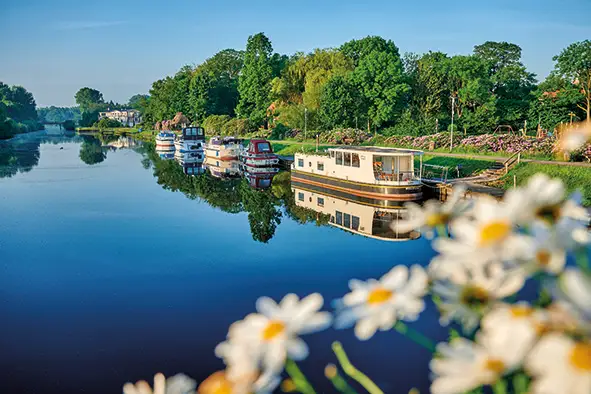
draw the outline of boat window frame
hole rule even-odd
[[[351,160],[351,166],[356,168],[360,168],[360,157],[358,153],[352,153]]]
[[[320,171],[324,171],[324,163],[322,162],[317,162],[317,170]]]
[[[344,152],[344,156],[343,165],[346,166],[351,167],[351,152]],[[348,159],[348,164],[347,161],[347,157]]]
[[[347,213],[344,213],[343,218],[343,226],[347,228],[351,228],[351,215]]]
[[[352,215],[351,216],[351,229],[358,231],[359,229],[360,223],[360,219],[358,216]]]
[[[304,201],[305,197],[303,192],[298,192],[298,200],[302,202]]]
[[[338,225],[342,226],[343,220],[343,213],[339,211],[335,211],[335,223]]]
[[[335,164],[338,165],[343,165],[343,152],[339,151],[337,151],[335,157]]]
[[[321,207],[324,207],[324,198],[322,197],[317,197],[317,205]]]
[[[304,159],[300,158],[298,158],[298,167],[302,167],[303,169],[304,165]]]

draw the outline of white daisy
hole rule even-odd
[[[139,381],[135,384],[127,383],[123,386],[123,394],[191,394],[195,393],[196,383],[195,381],[183,374],[178,374],[170,378],[166,379],[164,375],[159,373],[154,376],[154,384],[153,388],[145,381]]]
[[[576,124],[565,131],[560,139],[559,143],[562,150],[567,152],[571,152],[580,149],[585,143],[591,139],[591,122],[586,121]]]
[[[512,372],[521,365],[528,349],[522,346],[516,348],[515,346],[527,341],[532,335],[531,330],[519,329],[514,331],[509,335],[478,335],[475,342],[462,338],[453,339],[450,343],[441,343],[437,345],[438,356],[430,361],[430,368],[434,375],[434,379],[430,389],[432,394],[459,394],[480,386],[493,384],[505,374]],[[506,332],[511,331],[509,326]]]
[[[467,331],[473,330],[478,324],[480,319],[490,308],[497,301],[514,294],[522,288],[525,282],[525,276],[521,270],[507,270],[499,263],[483,265],[476,264],[470,265],[458,266],[456,270],[450,273],[447,279],[435,281],[432,286],[432,292],[436,299],[436,303],[441,313],[440,321],[442,325],[447,325],[453,320],[460,322]]]
[[[228,334],[227,349],[222,348],[217,351],[226,353],[242,352],[246,355],[236,357],[244,362],[252,361],[260,364],[264,375],[268,372],[280,372],[287,357],[297,361],[306,358],[309,352],[306,343],[297,336],[322,330],[330,326],[331,322],[331,315],[327,312],[318,312],[324,303],[321,294],[315,293],[300,300],[296,294],[287,294],[279,305],[267,297],[262,297],[257,300],[256,306],[258,313],[249,315],[243,320],[234,324],[230,329]]]
[[[559,277],[556,295],[558,302],[569,310],[575,317],[579,323],[581,330],[591,333],[591,276],[577,269],[569,268]]]
[[[515,232],[515,216],[514,208],[488,197],[484,197],[477,200],[472,211],[472,218],[462,217],[450,223],[450,231],[454,237],[437,239],[434,243],[434,248],[449,255],[452,259],[471,260],[483,262],[490,261],[505,261],[520,257],[523,250],[522,245],[527,239]]]
[[[406,212],[406,219],[391,223],[392,229],[398,232],[405,233],[415,230],[418,230],[426,234],[427,238],[432,238],[434,229],[447,226],[450,221],[462,215],[467,212],[472,202],[463,199],[465,192],[465,186],[459,185],[454,188],[453,196],[450,199],[443,203],[436,200],[428,200],[421,206],[415,203],[409,203],[405,204]]]
[[[564,248],[562,239],[557,233],[547,226],[541,223],[533,223],[531,230],[532,238],[530,256],[523,261],[523,267],[527,273],[533,273],[542,271],[554,274],[559,274],[564,269],[567,258],[567,253]]]
[[[527,371],[535,377],[530,389],[531,394],[587,394],[591,392],[591,342],[578,342],[563,334],[557,333],[553,333],[543,336],[527,358],[525,366]]]
[[[538,173],[529,178],[525,185],[508,191],[504,199],[505,203],[510,207],[512,212],[516,214],[515,221],[520,224],[527,225],[536,219],[550,220],[555,221],[556,217],[560,212],[560,208],[565,200],[566,189],[562,181],[558,179],[553,179],[542,173]]]
[[[482,318],[480,330],[488,337],[497,339],[504,342],[514,340],[514,333],[520,331],[519,341],[514,344],[515,351],[524,354],[531,348],[539,333],[543,332],[545,326],[548,319],[544,311],[535,309],[525,302],[521,302],[516,304],[511,304],[501,303],[494,305],[492,309]]]
[[[412,266],[409,273],[408,267],[400,265],[395,267],[379,280],[371,279],[365,282],[353,279],[349,282],[349,286],[352,291],[338,301],[343,307],[336,319],[335,326],[339,328],[347,328],[355,323],[355,335],[361,340],[366,340],[372,337],[378,329],[385,331],[391,329],[398,319],[409,321],[414,321],[424,309],[425,305],[422,297],[427,293],[428,277],[423,268],[417,265]]]

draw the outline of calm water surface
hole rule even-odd
[[[244,181],[220,181],[208,175],[187,177],[175,161],[162,161],[145,146],[127,148],[117,141],[105,141],[64,134],[51,129],[0,143],[0,391],[8,393],[120,393],[123,382],[149,378],[158,370],[170,375],[183,371],[198,381],[224,366],[212,353],[216,344],[224,339],[229,324],[253,311],[256,298],[265,295],[278,299],[290,291],[302,296],[318,290],[328,303],[346,293],[348,279],[378,277],[395,265],[425,264],[434,253],[425,238],[404,242],[388,242],[355,235],[326,224],[326,220],[295,206],[288,178],[280,175],[269,190],[254,190]],[[356,340],[352,331],[329,331],[305,337],[312,354],[301,366],[322,393],[332,391],[322,372],[327,363],[336,361],[330,350],[331,340],[341,340],[355,365],[374,379],[387,393],[407,393],[412,386],[427,390],[429,353],[395,332],[380,333],[366,343]],[[444,336],[431,307],[413,326],[440,341]]]

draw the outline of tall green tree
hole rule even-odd
[[[243,52],[230,49],[226,49],[217,53],[202,64],[196,68],[190,83],[190,104],[193,112],[198,120],[203,121],[208,115],[233,115],[238,102],[238,78],[243,65]]]
[[[135,109],[139,111],[143,114],[146,110],[148,106],[150,98],[150,96],[146,94],[136,94],[131,97],[128,101],[127,106],[131,108]]]
[[[103,95],[100,91],[87,87],[79,89],[75,95],[76,102],[82,111],[87,111],[98,104],[104,103]]]
[[[262,32],[249,37],[244,56],[244,66],[240,75],[238,89],[240,96],[237,112],[242,116],[247,117],[252,121],[258,125],[262,124],[266,117],[267,110],[271,102],[270,94],[271,88],[271,81],[273,77],[272,45],[269,39]]]
[[[368,112],[368,130],[371,124],[378,127],[393,124],[403,111],[410,89],[403,71],[403,66],[398,49],[392,41],[386,41],[378,37],[369,37],[365,39],[348,43],[341,48],[346,52],[349,45],[355,49],[350,56],[357,59],[357,66],[353,72],[351,78],[363,95]]]
[[[495,96],[497,115],[501,123],[510,125],[516,128],[522,126],[526,116],[532,97],[531,93],[535,87],[535,75],[527,71],[521,60],[521,48],[513,43],[488,41],[483,44],[474,47],[474,54],[487,64],[489,77],[491,82],[491,94]]]
[[[340,127],[351,127],[356,126],[356,123],[365,121],[367,112],[364,99],[354,83],[347,77],[340,75],[336,75],[329,80],[323,90],[320,102],[320,106],[319,115],[323,124],[329,129]]]
[[[555,72],[571,82],[572,84],[571,89],[578,90],[581,94],[581,98],[577,106],[585,112],[586,121],[591,121],[591,40],[584,40],[570,45],[566,48],[558,55],[552,59],[556,61]]]

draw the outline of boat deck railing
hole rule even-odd
[[[418,172],[412,171],[398,171],[392,172],[378,171],[374,171],[375,179],[379,181],[407,182],[420,179]]]

